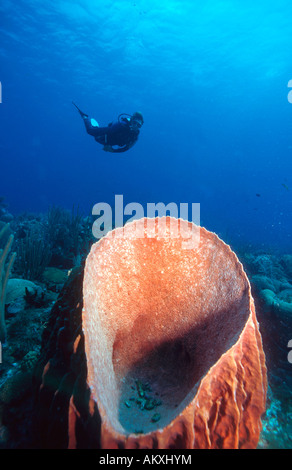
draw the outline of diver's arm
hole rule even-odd
[[[118,148],[113,148],[113,147],[109,145],[105,145],[103,148],[103,150],[108,151],[112,153],[120,153],[124,152],[128,150],[136,143],[137,139],[136,139],[130,143],[125,145],[125,146]]]
[[[116,148],[117,149],[112,148],[110,151],[113,153],[121,153],[126,151],[133,145],[125,145],[124,147]]]
[[[114,149],[112,146],[108,145],[104,145],[103,150],[111,153],[120,153],[124,152],[130,148],[129,145],[127,145],[123,147]]]

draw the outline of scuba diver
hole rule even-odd
[[[99,127],[99,125],[95,119],[91,118],[86,114],[82,112],[74,102],[72,102],[79,112],[84,121],[86,129],[88,134],[93,136],[97,142],[103,145],[103,150],[114,153],[119,153],[124,152],[131,148],[136,142],[141,128],[144,122],[143,115],[139,112],[135,112],[132,116],[124,113],[118,116],[118,121],[114,123],[110,123],[107,127]]]

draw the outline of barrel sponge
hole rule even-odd
[[[92,398],[98,407],[102,422],[101,435],[101,446],[106,449],[117,448],[256,448],[261,429],[261,416],[265,409],[267,381],[265,359],[249,282],[241,264],[230,248],[213,233],[184,220],[166,217],[152,219],[144,218],[130,223],[109,233],[97,243],[93,245],[86,261],[83,288],[83,311],[82,316],[88,372],[87,380]],[[190,247],[186,245],[186,234],[195,234],[197,243]],[[174,233],[175,223],[179,230]]]

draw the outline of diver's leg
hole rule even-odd
[[[107,131],[107,128],[103,127],[104,128],[99,127],[99,125],[96,120],[87,116],[83,118],[86,129],[88,134],[93,136],[96,137],[105,135]]]
[[[77,109],[83,119],[86,129],[86,130],[88,134],[101,139],[100,144],[101,142],[104,146],[104,140],[107,133],[108,128],[106,127],[100,128],[98,122],[93,118],[89,118],[89,116],[81,111],[78,107],[74,102],[72,102],[73,104]],[[98,141],[100,140],[95,139]]]

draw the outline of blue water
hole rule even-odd
[[[124,195],[124,203],[139,202],[146,208],[147,202],[199,202],[201,206],[201,224],[234,245],[247,244],[273,248],[284,252],[291,251],[292,139],[292,105],[288,100],[288,83],[292,76],[292,5],[290,1],[189,0],[141,0],[97,1],[0,0],[0,79],[2,87],[2,102],[0,106],[0,152],[1,157],[0,196],[5,196],[13,215],[23,211],[44,212],[53,204],[70,209],[78,205],[86,214],[90,213],[94,204],[100,202],[114,203],[114,195]],[[139,110],[143,113],[145,122],[136,145],[126,153],[116,155],[105,152],[86,132],[72,100],[102,125],[106,125],[122,112],[129,113]]]

